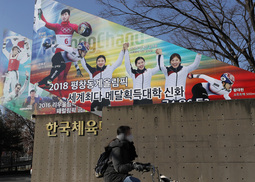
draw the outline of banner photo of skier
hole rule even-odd
[[[88,111],[100,112],[104,106],[113,106],[183,102],[240,99],[251,98],[255,98],[255,74],[239,68],[208,57],[175,45],[131,29],[93,15],[51,0],[37,0],[35,5],[34,24],[33,47],[31,69],[31,83],[32,83],[50,93],[59,97]]]
[[[5,30],[3,37],[3,43],[0,66],[0,98],[1,105],[17,113],[26,118],[31,119],[31,114],[54,114],[58,112],[58,110],[68,110],[65,112],[69,113],[84,112],[84,109],[78,107],[52,94],[45,90],[30,83],[30,80],[32,41],[23,36],[9,30]]]

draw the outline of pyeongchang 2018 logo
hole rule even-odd
[[[61,31],[64,33],[71,33],[73,29],[71,28],[73,27],[61,27]]]
[[[90,53],[93,53],[97,51],[95,50],[103,50],[111,48],[122,47],[123,43],[126,42],[130,42],[130,46],[142,45],[145,41],[144,35],[142,33],[138,32],[116,33],[112,32],[105,31],[107,32],[99,32],[96,34],[91,35],[93,36],[85,37],[80,36],[77,38],[73,38],[72,41],[72,47],[77,47],[78,43],[83,41],[84,42],[88,42],[90,46]]]

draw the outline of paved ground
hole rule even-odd
[[[23,182],[31,182],[31,178],[30,175],[21,175],[17,176],[11,175],[2,175],[4,176],[0,176],[0,182],[18,182],[16,181]]]
[[[18,182],[16,181],[23,182],[30,182],[31,180],[31,178],[29,177],[0,177],[0,181],[5,182]]]

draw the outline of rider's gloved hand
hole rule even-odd
[[[145,164],[136,162],[134,162],[133,165],[134,169],[140,172],[146,172],[150,171],[150,163]]]
[[[151,169],[151,164],[150,163],[141,164],[144,166],[143,172],[149,172]]]
[[[143,171],[143,165],[140,163],[134,162],[133,164],[133,168],[138,171],[141,172],[139,171]]]

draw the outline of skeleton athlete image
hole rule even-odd
[[[206,80],[208,82],[199,83],[193,86],[192,90],[193,98],[192,96],[192,101],[196,101],[201,100],[208,99],[208,96],[213,95],[224,95],[222,96],[226,99],[224,100],[230,100],[229,94],[231,93],[232,89],[232,85],[233,85],[235,81],[235,77],[230,73],[225,73],[221,75],[220,80],[213,78],[203,74],[190,74],[189,73],[188,78],[192,79],[193,78],[198,78]]]
[[[201,58],[201,54],[197,54],[194,61],[191,65],[187,66],[182,66],[181,63],[181,57],[179,54],[175,53],[171,55],[169,61],[171,66],[167,67],[164,64],[164,60],[162,59],[160,59],[160,68],[164,74],[166,79],[165,84],[165,90],[170,89],[171,87],[175,88],[176,87],[180,87],[182,86],[185,92],[186,82],[186,80],[188,73],[198,68]],[[173,100],[177,101],[185,99],[185,93],[183,97],[180,96],[176,96],[167,100],[163,100],[163,102],[167,102],[169,100]]]
[[[91,67],[84,58],[81,62],[84,69],[88,72],[90,79],[98,80],[103,79],[103,80],[106,79],[110,80],[112,79],[112,75],[115,69],[117,69],[122,63],[124,55],[127,51],[126,50],[125,44],[123,44],[123,50],[121,50],[121,51],[118,58],[116,62],[115,62],[111,65],[105,65],[106,63],[106,57],[103,55],[99,55],[96,60],[96,67]],[[100,92],[102,96],[102,101],[94,100],[91,105],[91,111],[95,111],[96,107],[98,112],[103,110],[101,109],[105,106],[109,106],[110,104],[110,100],[105,98],[106,91],[107,92],[111,90],[111,87],[103,87],[101,88],[97,86],[92,89],[92,92]]]
[[[9,61],[8,66],[8,70],[5,74],[5,77],[3,91],[3,96],[6,97],[7,97],[9,93],[13,91],[14,91],[15,88],[17,83],[19,82],[19,68],[20,64],[24,64],[30,57],[30,51],[29,46],[27,41],[24,41],[24,45],[25,47],[21,49],[18,45],[12,47],[11,52],[8,52],[6,48],[6,39],[4,39],[3,45],[3,49],[2,51],[3,53]]]
[[[65,45],[61,45],[57,44],[53,45],[46,43],[43,44],[44,47],[47,48],[53,47],[59,49],[63,50],[62,51],[55,54],[52,58],[52,67],[49,75],[37,83],[38,86],[45,85],[46,88],[49,88],[50,84],[52,83],[54,79],[64,71],[66,67],[66,63],[71,62],[77,62],[80,60],[84,59],[84,57],[88,51],[89,49],[89,44],[85,42],[82,42],[78,44],[78,48],[73,48]]]
[[[162,50],[161,49],[157,49],[156,51],[157,57],[156,55],[157,66],[151,69],[146,69],[145,66],[145,59],[142,57],[137,57],[135,60],[135,65],[137,68],[138,69],[133,69],[131,65],[128,50],[125,52],[127,52],[125,55],[125,64],[127,73],[129,74],[133,81],[133,89],[146,89],[151,87],[151,77],[159,71],[159,60],[161,56],[162,52]],[[145,104],[153,104],[152,99],[142,99],[140,100],[134,99],[133,102],[134,105]]]
[[[76,24],[69,23],[71,22],[69,20],[70,16],[70,10],[68,9],[63,9],[60,14],[61,14],[61,18],[62,22],[60,24],[58,23],[49,23],[45,18],[41,9],[39,9],[38,14],[38,15],[45,23],[45,27],[54,31],[56,35],[56,43],[59,44],[69,46],[71,46],[72,37],[74,32],[79,33],[79,26]],[[66,62],[66,65],[64,71],[63,71],[59,74],[58,79],[61,82],[65,82],[67,78],[68,73],[71,67],[72,61],[70,62]],[[77,76],[84,76],[81,74],[81,70],[80,70],[78,65],[77,62],[74,62],[76,70],[77,70]],[[85,22],[86,26],[90,28],[86,29],[89,31],[91,31],[91,25]],[[57,53],[63,50],[61,48],[57,48],[55,52],[56,53]],[[80,35],[88,36],[89,34],[85,32],[84,33],[80,33]]]

